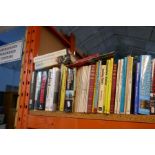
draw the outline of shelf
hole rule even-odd
[[[104,120],[121,121],[137,122],[150,123],[155,123],[155,115],[137,115],[129,114],[131,115],[119,114],[108,114],[110,115],[102,114],[92,114],[76,113],[72,113],[56,112],[40,111],[30,111],[29,115],[44,116],[61,117],[71,118],[88,119],[93,119]]]
[[[30,111],[28,117],[28,127],[31,128],[79,128],[155,128],[155,115],[136,115],[112,114],[108,115],[102,114],[94,114],[74,113],[54,112],[36,111]]]

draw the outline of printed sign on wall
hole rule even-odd
[[[23,46],[23,41],[19,40],[21,41],[18,41],[11,43],[1,46],[0,47],[0,64],[11,62],[16,61],[21,59],[22,50]]]

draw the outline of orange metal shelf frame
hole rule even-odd
[[[101,115],[103,116],[96,114],[92,115],[82,114],[69,114],[59,113],[37,112],[32,112],[28,110],[29,98],[30,83],[32,71],[34,70],[33,61],[33,57],[35,57],[39,52],[40,45],[41,39],[41,27],[33,26],[29,27],[27,27],[27,30],[25,40],[24,52],[23,56],[21,72],[19,90],[18,94],[19,94],[17,106],[17,110],[15,123],[15,127],[18,128],[87,128],[85,129],[92,128],[116,128],[114,129],[123,128],[155,128],[155,116],[150,116],[116,115]],[[71,52],[75,52],[75,39],[74,35],[69,36],[71,37],[66,37],[58,32],[56,30],[54,27],[47,27],[49,33],[51,32],[63,45],[64,47],[69,48]]]

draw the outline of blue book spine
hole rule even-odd
[[[140,58],[140,79],[139,92],[139,96],[138,113],[141,114],[146,114],[144,115],[150,114],[150,94],[151,78],[151,56],[149,55],[141,55]]]
[[[135,92],[134,105],[134,114],[138,114],[138,110],[139,96],[139,83],[140,69],[140,64],[139,61],[136,65],[136,74],[135,87]]]
[[[123,61],[123,65],[122,76],[122,86],[121,95],[120,108],[120,113],[124,113],[125,98],[125,94],[126,84],[126,78],[127,64],[127,57],[125,57]]]

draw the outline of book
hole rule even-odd
[[[115,103],[116,88],[117,72],[117,64],[114,64],[113,67],[112,80],[112,84],[111,97],[110,109],[110,113],[113,114],[114,113]]]
[[[120,65],[121,61],[119,58],[118,63],[118,68],[117,72],[116,85],[116,89],[115,102],[114,112],[116,115],[117,111],[118,107],[117,109],[118,103],[118,99],[119,85],[119,79],[120,73],[120,69],[121,65],[120,67],[121,63]]]
[[[139,85],[140,71],[140,64],[141,63],[137,62],[136,67],[136,73],[135,86],[135,91],[134,104],[134,114],[138,114],[138,110],[139,98]]]
[[[42,72],[40,71],[37,72],[36,83],[35,93],[34,104],[34,110],[38,110],[39,100],[40,94],[41,82],[41,78]]]
[[[140,77],[139,92],[139,96],[138,113],[141,114],[150,114],[150,110],[149,106],[150,108],[149,102],[150,104],[150,94],[151,78],[151,56],[149,55],[141,55],[140,58]]]
[[[88,78],[90,74],[90,66],[82,66],[84,67],[80,67],[77,71],[77,75],[76,88],[75,105],[75,112],[86,113],[87,111],[88,96],[89,82],[89,78]]]
[[[121,98],[122,84],[122,75],[123,61],[125,60],[121,59],[120,60],[120,67],[118,81],[118,92],[117,96],[118,94],[117,99],[117,106],[116,113],[119,114],[120,112],[120,102]]]
[[[89,85],[88,96],[87,111],[87,113],[91,113],[92,111],[93,100],[94,92],[95,81],[96,69],[96,65],[94,64],[89,66],[91,67],[90,74]]]
[[[45,60],[46,61],[48,59],[54,59],[61,56],[67,55],[67,50],[66,49],[62,49],[62,50],[57,51],[46,54],[40,56],[34,57],[34,63],[40,62]]]
[[[49,69],[48,80],[47,89],[46,102],[45,107],[45,111],[56,111],[58,103],[58,93],[60,74],[60,69],[56,67],[55,67],[51,69]]]
[[[87,64],[88,63],[92,61],[92,59],[94,59],[100,56],[99,53],[94,53],[96,54],[92,54],[82,59],[77,60],[75,63],[69,65],[69,67],[80,67]]]
[[[105,79],[106,69],[106,65],[102,65],[100,71],[100,85],[99,89],[100,87],[99,93],[99,97],[98,108],[97,112],[99,113],[103,113],[103,102],[105,90],[104,91],[105,85]]]
[[[112,78],[113,64],[113,59],[112,57],[109,61],[109,72],[107,80],[108,82],[108,92],[107,96],[108,94],[107,99],[107,103],[105,109],[106,109],[105,113],[109,114],[110,113],[110,109],[111,95],[112,82]]]
[[[49,58],[51,59],[48,58],[47,60],[43,60],[35,63],[34,66],[35,64],[35,70],[40,70],[45,68],[50,67],[57,65],[58,65],[58,62],[56,58]]]
[[[44,95],[46,95],[46,91],[47,79],[48,72],[46,71],[42,71],[41,79],[41,83],[40,96],[38,108],[40,110],[44,110],[45,108],[45,100],[46,96]]]
[[[151,86],[150,99],[150,114],[155,114],[155,59],[153,59],[152,62],[152,75],[151,80],[152,78]]]
[[[125,103],[125,94],[129,92],[126,92],[126,79],[127,65],[127,57],[125,57],[123,61],[122,76],[122,89],[121,93],[120,106],[120,113],[124,114],[125,113],[124,109]]]
[[[61,87],[60,100],[60,104],[58,105],[60,105],[59,109],[60,111],[64,111],[65,97],[66,93],[66,89],[67,75],[67,67],[66,66],[62,64],[62,75],[61,80],[62,78]]]
[[[75,84],[76,69],[77,68],[72,69],[68,68],[67,75],[66,90],[65,102],[64,109],[65,112],[72,112],[73,108],[74,99],[75,93],[75,86],[74,82]]]
[[[29,104],[29,108],[30,110],[34,109],[34,105],[35,99],[34,101],[35,96],[35,92],[36,78],[36,72],[33,71],[32,74],[30,88],[30,93]]]
[[[108,94],[108,81],[109,67],[109,60],[107,60],[106,63],[106,68],[105,79],[105,83],[104,90],[105,90],[103,102],[103,112],[106,113],[107,100]]]
[[[132,87],[132,79],[133,75],[132,77],[133,67],[133,57],[129,56],[127,57],[128,61],[127,59],[128,62],[127,67],[127,73],[126,88],[125,100],[125,104],[124,108],[125,114],[130,114],[131,112],[131,101]]]
[[[97,112],[98,104],[99,91],[99,87],[100,75],[100,68],[102,64],[102,62],[100,61],[98,61],[96,67],[96,72],[95,85],[94,90],[95,88],[94,94],[93,103],[93,107],[92,112],[96,113]]]

